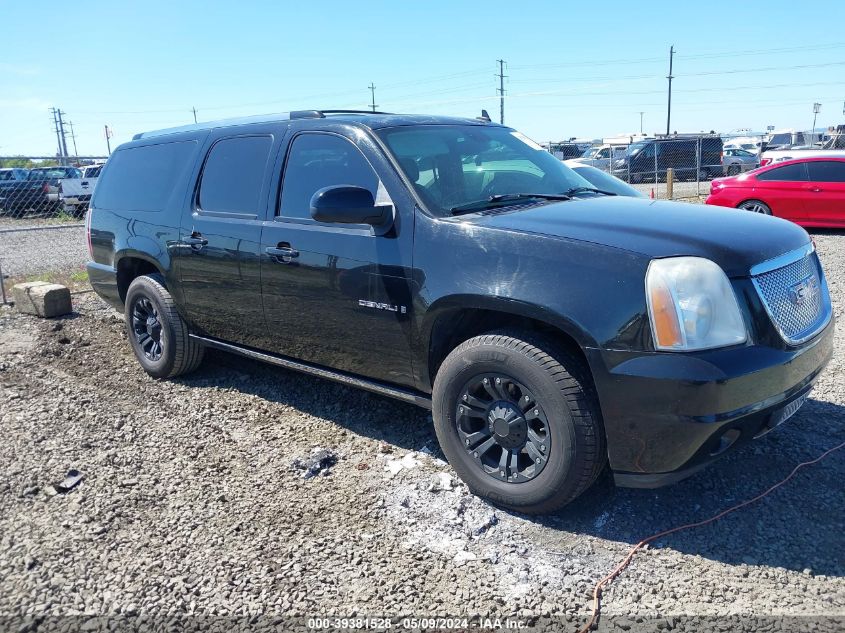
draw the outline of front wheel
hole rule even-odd
[[[740,204],[737,208],[749,211],[766,215],[772,215],[770,207],[763,202],[758,200],[749,200]]]
[[[451,465],[474,493],[510,509],[525,513],[549,513],[565,505],[585,491],[595,480],[606,462],[605,442],[599,409],[587,368],[580,359],[531,334],[501,332],[481,335],[462,343],[445,359],[436,376],[433,393],[433,414],[438,440]]]
[[[127,333],[137,360],[148,374],[156,378],[168,378],[191,372],[199,366],[204,355],[204,347],[189,337],[188,327],[177,310],[160,274],[150,274],[137,277],[132,281],[127,292],[125,304],[125,320]]]

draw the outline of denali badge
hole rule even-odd
[[[810,301],[815,297],[818,292],[818,283],[815,276],[810,276],[794,285],[789,288],[788,294],[790,302],[796,306],[802,306],[806,301]]]
[[[394,312],[398,312],[404,315],[407,311],[405,306],[399,306],[383,303],[359,299],[358,304],[359,306]]]

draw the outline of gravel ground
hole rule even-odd
[[[56,617],[41,621],[77,631],[82,621],[67,616],[111,616],[113,623],[161,622],[189,614],[200,628],[232,629],[236,617],[250,629],[283,624],[292,616],[387,616],[400,623],[402,616],[512,617],[547,630],[573,631],[588,619],[592,588],[638,540],[666,528],[701,519],[760,492],[786,476],[794,466],[845,440],[845,314],[845,234],[816,232],[815,239],[827,271],[837,314],[837,353],[807,404],[784,426],[681,484],[653,491],[615,489],[608,477],[554,517],[530,518],[499,510],[468,494],[438,451],[429,413],[412,406],[221,353],[211,353],[198,373],[172,382],[147,378],[133,358],[119,318],[91,294],[75,295],[76,315],[51,322],[0,311],[0,617],[0,630],[36,630],[7,617]],[[601,630],[616,631],[645,628],[684,630],[842,630],[845,614],[845,521],[843,502],[845,450],[807,468],[764,500],[713,524],[667,537],[636,556],[630,567],[605,591]],[[49,484],[60,482],[71,468],[80,470],[85,479],[69,492],[59,493]],[[682,616],[699,616],[694,627],[684,628]],[[752,617],[746,629],[728,617]]]
[[[0,266],[4,275],[11,277],[31,276],[49,272],[84,270],[84,265],[88,258],[84,224],[77,223],[57,224],[54,218],[50,224],[37,224],[31,221],[26,221],[26,227],[0,222]]]

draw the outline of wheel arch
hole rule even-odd
[[[430,307],[422,328],[422,359],[425,364],[423,371],[419,372],[420,378],[427,382],[424,387],[430,389],[440,365],[449,353],[462,342],[480,334],[500,329],[515,329],[538,333],[551,340],[557,345],[575,354],[583,360],[585,367],[590,368],[584,351],[586,347],[596,347],[595,340],[586,330],[573,321],[534,304],[505,298],[468,295],[458,295],[443,298]]]
[[[115,265],[117,285],[121,302],[125,303],[127,291],[132,281],[139,276],[154,273],[165,275],[165,271],[159,262],[153,257],[145,252],[132,249],[127,249],[119,254],[115,259]]]

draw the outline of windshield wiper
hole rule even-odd
[[[614,196],[619,195],[613,192],[596,188],[590,187],[586,187],[583,186],[579,187],[572,188],[566,191],[564,195],[571,196],[580,193],[590,192],[591,193],[597,193],[610,196]]]
[[[570,200],[571,196],[567,193],[561,194],[523,193],[494,194],[484,199],[467,203],[450,208],[450,214],[455,215],[463,213],[486,209],[495,207],[501,202],[538,199],[543,200]]]

